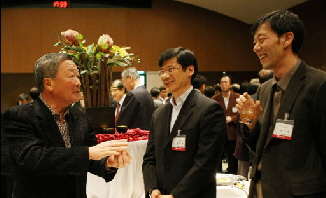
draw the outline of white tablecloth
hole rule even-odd
[[[243,189],[241,189],[238,187],[234,185],[220,186],[216,186],[217,192],[217,198],[247,198],[249,190],[250,181],[240,181],[239,183],[243,185]]]
[[[110,182],[106,183],[103,178],[97,176],[90,173],[87,174],[87,184],[86,189],[88,198],[144,198],[145,196],[142,169],[143,156],[145,152],[147,144],[147,140],[140,141],[130,142],[129,147],[129,151],[132,157],[132,161],[130,165],[124,168],[118,169],[117,173],[114,179]]]
[[[246,192],[238,188],[229,186],[217,186],[217,198],[247,198],[247,196],[248,196]]]

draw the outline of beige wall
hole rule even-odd
[[[252,50],[252,38],[250,34],[250,25],[220,14],[176,1],[166,0],[153,0],[153,9],[23,9],[1,9],[1,112],[16,104],[16,98],[22,92],[27,93],[34,84],[32,75],[34,62],[45,53],[60,51],[60,47],[54,47],[53,44],[57,42],[57,36],[59,32],[64,31],[70,28],[82,33],[88,44],[96,43],[99,36],[103,34],[109,34],[117,45],[131,46],[131,51],[142,59],[142,64],[135,65],[138,70],[151,71],[158,71],[157,60],[161,53],[167,48],[181,46],[188,48],[195,52],[199,63],[199,71],[211,74],[211,78],[222,71],[238,72],[239,79],[247,78],[247,73],[253,74],[262,68]],[[305,3],[292,8],[306,24],[307,35],[299,56],[315,68],[325,69],[326,61],[326,16],[324,0],[310,0]],[[115,67],[112,71],[121,72],[121,68]],[[207,79],[214,83],[218,79]]]
[[[99,36],[108,33],[113,39],[115,44],[130,46],[133,52],[142,59],[142,64],[136,66],[139,70],[152,71],[157,71],[157,59],[164,50],[171,47],[183,46],[194,51],[199,60],[200,70],[205,71],[211,71],[228,70],[235,71],[239,69],[256,70],[261,66],[251,51],[251,37],[249,33],[249,25],[217,13],[174,1],[167,1],[153,0],[153,9],[32,9],[1,9],[1,65],[2,73],[26,73],[33,71],[33,65],[40,56],[46,53],[59,51],[61,47],[54,47],[53,44],[57,42],[57,34],[70,28],[83,34],[88,44],[96,43]]]

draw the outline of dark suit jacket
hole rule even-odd
[[[127,93],[123,103],[121,107],[121,110],[117,121],[117,125],[125,125],[129,127],[127,128],[139,128],[145,130],[149,130],[151,118],[154,111],[154,105],[152,97],[150,93],[146,90],[144,86],[140,86],[135,89]]]
[[[91,122],[88,116],[78,109],[71,107],[69,109],[69,114],[66,118],[69,126],[72,147],[66,150],[62,137],[50,111],[39,98],[32,103],[13,107],[4,113],[1,124],[2,128],[5,132],[7,142],[12,160],[13,167],[14,188],[13,197],[39,198],[50,197],[56,198],[61,197],[86,197],[86,177],[87,171],[102,177],[107,181],[113,180],[115,173],[109,172],[105,170],[105,158],[98,161],[89,160],[88,146],[96,145],[96,140]]]
[[[284,114],[289,113],[289,119],[294,121],[292,140],[284,140],[271,137],[272,133],[268,128],[270,117],[270,108],[272,88],[272,81],[270,80],[261,85],[258,91],[258,100],[260,100],[263,110],[259,119],[259,123],[246,141],[253,151],[255,151],[255,158],[253,162],[253,177],[250,192],[250,197],[253,197],[253,189],[256,178],[257,163],[262,159],[261,178],[264,198],[277,197],[290,197],[302,195],[308,195],[321,192],[326,191],[326,101],[326,73],[316,69],[309,67],[302,61],[300,65],[290,81],[286,90],[282,98],[277,117],[279,119],[284,119]]]
[[[217,102],[221,104],[221,105],[224,110],[225,116],[231,116],[232,120],[231,122],[227,124],[227,134],[228,140],[236,140],[237,138],[237,133],[238,129],[237,125],[239,120],[239,116],[238,112],[233,112],[231,108],[236,106],[236,99],[241,95],[232,91],[230,94],[229,100],[228,107],[225,106],[224,99],[222,93],[217,94],[213,96],[212,95],[212,99],[216,100]]]
[[[147,148],[144,156],[143,167],[143,174],[145,186],[145,193],[152,189],[158,189],[165,194],[171,194],[177,198],[196,198],[200,197],[211,198],[216,197],[216,185],[215,174],[218,163],[222,156],[226,137],[226,129],[225,118],[222,107],[218,103],[195,90],[192,90],[181,109],[170,135],[170,124],[172,109],[172,104],[168,103],[156,110],[153,115]],[[177,130],[181,130],[181,134],[186,135],[186,151],[172,151],[172,140],[177,134]]]

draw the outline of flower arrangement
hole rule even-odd
[[[132,62],[140,62],[133,54],[126,51],[130,49],[130,47],[121,47],[113,44],[113,40],[107,33],[100,36],[96,45],[92,44],[85,46],[86,40],[84,40],[83,35],[76,31],[71,29],[69,29],[58,34],[58,42],[53,45],[56,46],[63,46],[60,51],[63,53],[68,53],[72,56],[75,63],[79,68],[82,86],[86,107],[109,107],[111,103],[110,100],[110,87],[112,80],[112,66],[119,66],[123,67],[128,66],[132,66]]]

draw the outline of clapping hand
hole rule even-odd
[[[128,151],[122,151],[118,154],[120,155],[114,155],[110,156],[107,160],[107,167],[123,168],[129,165],[131,162],[132,157],[131,156]]]

